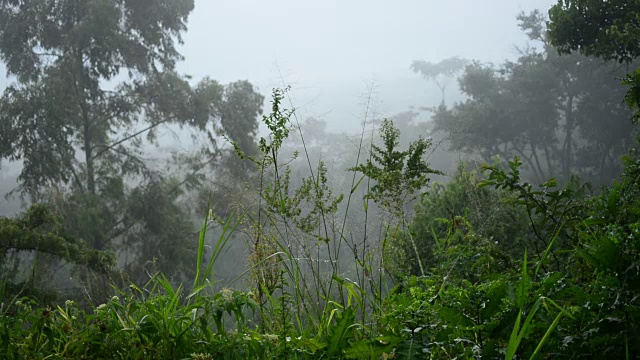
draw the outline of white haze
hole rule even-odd
[[[206,75],[225,83],[246,78],[256,85],[268,97],[272,87],[281,87],[283,83],[292,86],[292,98],[303,117],[312,116],[326,120],[332,129],[337,131],[358,129],[362,110],[362,97],[374,84],[378,110],[384,117],[407,110],[409,106],[433,106],[441,99],[438,90],[408,69],[413,60],[437,61],[454,56],[495,63],[517,57],[516,46],[523,46],[527,39],[517,26],[516,16],[519,12],[537,9],[546,12],[556,0],[454,0],[446,1],[424,0],[336,0],[314,1],[286,0],[196,0],[196,8],[189,20],[189,26],[182,52],[186,59],[180,66],[180,71],[193,75],[196,80]],[[451,84],[451,94],[458,84]]]
[[[494,63],[518,57],[516,47],[526,45],[526,38],[517,26],[516,14],[537,9],[546,12],[557,0],[452,0],[446,1],[424,0],[335,0],[313,1],[289,0],[196,0],[196,6],[188,21],[188,31],[183,37],[185,42],[180,49],[185,58],[177,70],[193,77],[194,82],[206,76],[224,83],[248,79],[269,99],[272,87],[292,86],[291,98],[301,120],[311,116],[326,121],[333,132],[358,131],[368,91],[372,88],[376,113],[381,116],[390,116],[413,107],[432,106],[440,101],[440,91],[408,68],[413,60],[437,61],[454,56]],[[172,128],[161,131],[163,153],[170,149],[188,151],[194,148],[187,135],[178,134],[178,142]],[[0,190],[3,194],[14,187],[21,164],[3,161],[0,170]],[[0,216],[15,211],[14,205],[9,208],[6,200],[0,198]],[[8,85],[4,68],[0,62],[0,92]],[[457,84],[449,85],[448,100],[461,99],[456,93]]]
[[[180,49],[186,60],[179,65],[179,71],[193,76],[195,81],[205,76],[226,83],[242,79],[250,80],[268,99],[272,88],[291,84],[294,103],[303,117],[312,116],[326,120],[335,131],[358,129],[362,107],[362,98],[373,84],[379,112],[384,116],[407,110],[411,106],[430,106],[439,102],[439,93],[432,84],[427,83],[408,68],[413,60],[437,61],[454,56],[494,63],[517,57],[516,47],[527,43],[524,34],[518,29],[515,17],[519,12],[537,9],[546,12],[557,0],[450,0],[446,1],[424,0],[334,0],[312,1],[288,0],[196,0],[195,9],[188,20],[188,31],[183,37],[185,43]],[[4,68],[0,63],[0,90],[7,85]],[[448,93],[453,93],[457,84],[452,84]]]

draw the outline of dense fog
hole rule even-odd
[[[560,358],[640,356],[640,349],[628,339],[637,338],[638,244],[638,120],[640,116],[640,5],[638,1],[536,0],[448,1],[64,0],[56,1],[0,0],[0,328],[0,357],[8,356],[11,335],[28,344],[14,349],[14,358],[85,356],[63,345],[73,308],[88,315],[78,338],[96,333],[141,333],[77,343],[108,344],[96,351],[106,358],[171,358],[189,355],[193,359],[284,356],[291,358],[376,358],[536,358],[545,344],[552,344]],[[31,317],[22,326],[12,319],[31,316],[27,303],[55,309],[62,335],[28,335],[41,321]],[[165,318],[153,323],[154,305]],[[611,325],[611,331],[601,335],[597,329]],[[563,337],[548,338],[556,329]]]
[[[413,109],[438,105],[440,101],[440,92],[437,87],[412,71],[409,67],[414,59],[435,62],[454,57],[497,63],[517,58],[521,48],[529,46],[526,35],[518,29],[516,16],[519,12],[551,7],[554,1],[494,1],[482,4],[472,1],[435,2],[411,1],[395,4],[379,1],[324,2],[304,4],[294,1],[263,2],[257,1],[210,1],[198,0],[188,22],[188,29],[183,36],[184,44],[177,46],[184,59],[176,65],[179,72],[192,77],[192,83],[206,76],[223,83],[247,78],[265,97],[265,106],[269,105],[271,88],[291,86],[290,97],[298,115],[303,120],[311,117],[327,123],[327,132],[358,134],[366,104],[371,100],[371,107],[378,117],[390,116]],[[174,129],[161,129],[162,136],[159,147],[166,150],[194,151],[189,137],[177,142]],[[3,179],[0,190],[5,194],[12,190],[21,165],[4,159],[0,175]],[[14,199],[2,199],[0,215],[7,216],[16,214],[22,205]],[[448,89],[450,102],[463,99],[453,78]],[[7,76],[4,64],[0,61],[0,88],[4,88],[15,79]],[[421,121],[429,121],[429,114],[421,116]],[[152,146],[149,150],[153,154],[157,149]]]

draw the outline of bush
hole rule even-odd
[[[445,184],[435,182],[429,192],[424,193],[415,207],[410,229],[417,244],[420,256],[429,269],[442,268],[442,258],[434,255],[438,252],[442,254],[445,250],[463,246],[483,247],[494,256],[500,257],[504,262],[501,266],[507,265],[512,257],[521,258],[527,238],[531,235],[529,221],[525,210],[521,205],[514,203],[513,195],[505,191],[478,187],[479,180],[476,174],[461,165],[458,172],[451,181]],[[414,251],[403,251],[407,258],[400,261],[406,264],[416,264]],[[407,269],[409,274],[418,275],[418,270],[414,265]],[[408,250],[409,245],[405,240],[400,245]]]

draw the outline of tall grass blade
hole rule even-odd
[[[541,266],[548,256],[562,228],[562,225],[560,225],[554,236],[547,247],[536,268],[534,274],[537,275],[539,270]]]
[[[199,242],[197,252],[197,263],[196,274],[193,287],[196,288],[200,282],[200,276],[203,259],[204,255],[204,251],[205,241],[209,217],[210,201],[207,207],[207,212],[204,220],[199,235]]]
[[[209,279],[213,277],[213,267],[219,257],[227,247],[226,245],[240,223],[241,219],[236,220],[232,227],[230,228],[234,214],[233,212],[229,217],[223,228],[222,232],[215,244],[211,257],[203,275],[202,280],[203,284],[205,279]]]
[[[555,329],[557,326],[561,318],[565,311],[561,311],[556,317],[553,322],[548,329],[536,348],[534,352],[530,358],[531,360],[536,359],[537,359],[540,354],[543,347],[547,341],[548,341],[551,334]]]

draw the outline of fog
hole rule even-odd
[[[297,1],[293,0],[263,1],[231,0],[221,1],[197,0],[181,50],[186,59],[178,68],[198,79],[207,75],[222,82],[248,79],[267,95],[273,87],[291,86],[294,104],[303,117],[311,116],[325,120],[336,131],[359,129],[363,98],[373,85],[378,112],[387,116],[406,110],[411,106],[434,106],[440,101],[438,89],[408,69],[413,60],[437,61],[455,56],[487,62],[497,62],[518,57],[517,47],[525,45],[526,37],[518,28],[515,16],[520,12],[548,8],[556,2],[552,0],[431,1],[420,0],[392,2],[380,0],[328,1]]]
[[[475,358],[576,358],[639,358],[640,312],[640,262],[640,130],[640,0],[323,0],[0,0],[0,358],[257,358],[334,359]]]
[[[563,58],[546,40],[546,13],[557,0],[364,1],[301,1],[195,0],[195,9],[188,15],[189,0],[184,9],[166,7],[137,18],[127,12],[132,4],[99,2],[121,18],[111,23],[76,4],[86,20],[57,14],[90,40],[68,36],[66,27],[50,39],[46,32],[0,41],[0,66],[15,54],[13,74],[0,78],[0,141],[0,193],[16,192],[0,201],[0,217],[13,217],[28,209],[31,202],[50,205],[70,238],[86,240],[89,248],[114,253],[118,269],[126,269],[132,281],[143,282],[154,269],[167,273],[175,283],[190,276],[203,214],[212,213],[208,220],[244,217],[225,255],[216,264],[217,275],[228,280],[242,274],[245,287],[258,276],[246,270],[269,264],[284,247],[320,288],[326,273],[363,279],[366,273],[378,271],[380,282],[387,282],[382,265],[386,226],[421,227],[420,222],[451,219],[468,214],[483,228],[483,216],[503,213],[502,198],[488,205],[476,186],[481,176],[480,163],[506,165],[508,160],[521,156],[523,180],[539,185],[551,177],[568,184],[576,173],[597,186],[609,184],[621,171],[620,158],[632,144],[630,113],[617,79],[626,74],[619,66],[575,54]],[[406,273],[425,275],[420,256],[431,257],[434,234],[423,229],[421,253],[404,239],[402,251],[390,255]],[[413,212],[449,190],[458,202],[418,219]],[[20,30],[22,19],[12,13],[22,11],[0,4],[0,17]],[[136,25],[146,25],[144,16],[152,17],[149,39],[140,47]],[[219,227],[207,233],[207,256],[214,256],[216,236],[226,233]],[[383,158],[393,181],[366,167]],[[175,55],[171,36],[180,33],[183,17],[188,19]],[[379,183],[393,194],[393,200],[372,194]],[[31,21],[38,22],[50,15],[56,20],[41,28],[61,26],[52,14],[38,14]],[[127,29],[120,24],[130,16],[135,25]],[[390,154],[381,155],[389,144],[396,146]],[[273,89],[290,88],[289,92],[272,94]],[[494,229],[477,229],[484,236]]]
[[[368,102],[377,117],[391,116],[410,109],[437,105],[440,100],[439,90],[409,69],[412,60],[438,61],[455,56],[495,63],[518,57],[518,47],[526,45],[526,36],[518,29],[515,15],[523,11],[549,8],[553,0],[433,1],[339,1],[303,2],[292,0],[267,1],[227,0],[223,1],[197,0],[179,49],[185,60],[176,65],[179,72],[192,76],[194,83],[204,77],[210,77],[222,83],[243,79],[249,80],[265,96],[265,107],[269,104],[271,88],[291,86],[290,100],[301,120],[311,117],[327,122],[329,132],[356,133],[361,130],[362,115]],[[160,129],[161,149],[191,151],[195,148],[187,134],[174,127]],[[3,159],[0,171],[3,177],[3,193],[16,187],[14,180],[20,170],[21,162],[9,163]],[[18,210],[17,200],[0,202],[0,215],[10,215]],[[451,101],[462,99],[453,80],[448,88],[448,97]],[[0,90],[9,84],[4,66],[0,61]]]
[[[517,27],[516,16],[519,12],[550,8],[554,0],[428,1],[419,0],[395,2],[366,0],[303,2],[292,0],[265,1],[231,0],[196,0],[194,12],[189,17],[187,31],[179,50],[185,59],[177,67],[179,72],[190,75],[196,80],[207,76],[224,83],[242,79],[250,80],[263,94],[268,95],[273,87],[292,86],[291,96],[298,113],[304,118],[310,116],[326,121],[333,131],[359,131],[364,99],[373,94],[377,111],[383,116],[388,116],[416,107],[437,105],[440,100],[437,88],[423,80],[408,68],[413,60],[437,61],[455,56],[493,63],[518,57],[517,47],[525,46],[526,37]],[[4,64],[0,62],[0,89],[8,84]],[[456,83],[449,90],[455,99]]]

